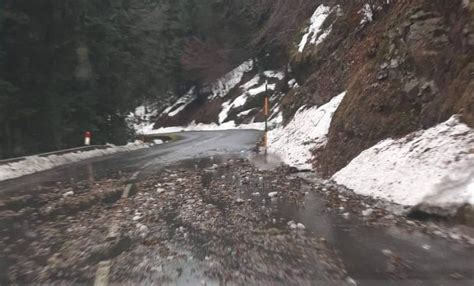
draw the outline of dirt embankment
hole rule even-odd
[[[342,6],[342,12],[332,26],[332,32],[322,44],[294,58],[296,69],[306,80],[300,89],[285,98],[286,116],[290,116],[297,106],[304,104],[322,104],[346,88],[348,92],[332,121],[327,146],[322,150],[316,150],[316,165],[324,176],[330,176],[347,164],[362,151],[389,137],[400,137],[421,128],[428,128],[446,120],[454,114],[462,114],[462,121],[474,127],[474,31],[472,6],[463,5],[463,1],[443,1],[413,0],[409,1],[395,1],[374,14],[374,20],[364,26],[360,24],[362,5]]]

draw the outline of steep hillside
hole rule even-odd
[[[262,107],[265,95],[270,96],[271,113],[270,120],[276,124],[281,123],[282,117],[279,107],[281,99],[284,95],[283,91],[288,88],[288,83],[286,83],[284,71],[278,70],[257,71],[255,60],[248,60],[214,82],[201,88],[193,87],[172,105],[167,108],[159,115],[154,128],[163,128],[177,126],[186,126],[193,124],[219,125],[230,128],[240,125],[254,124],[253,127],[258,127],[263,121]]]
[[[318,152],[317,167],[326,175],[330,175],[344,166],[363,150],[386,138],[403,136],[418,129],[431,127],[450,118],[454,114],[461,114],[463,121],[472,127],[474,126],[474,89],[473,74],[474,68],[472,2],[470,7],[463,5],[462,1],[395,1],[374,14],[373,21],[358,25],[359,18],[348,24],[357,27],[351,31],[347,31],[334,52],[324,59],[323,69],[340,64],[344,73],[339,83],[347,87],[348,93],[335,115],[329,134],[328,143],[325,149]],[[347,12],[347,22],[357,13],[354,8]],[[310,82],[320,82],[314,73]],[[327,42],[326,50],[332,49]],[[332,74],[339,74],[336,69]]]
[[[333,97],[347,90],[347,94],[334,116],[325,148],[315,151],[317,168],[326,176],[332,175],[362,151],[386,138],[403,136],[415,130],[429,128],[448,119],[454,114],[462,114],[462,120],[470,126],[474,126],[473,51],[474,38],[471,6],[465,1],[431,1],[414,0],[408,1],[363,1],[357,4],[348,4],[343,1],[328,1],[317,8],[311,19],[294,36],[294,43],[288,68],[282,66],[279,77],[267,77],[269,72],[262,73],[259,64],[247,62],[209,86],[192,88],[187,99],[183,98],[160,117],[155,127],[182,126],[192,123],[219,124],[232,120],[237,124],[263,120],[261,112],[264,94],[255,94],[241,106],[231,102],[246,92],[245,84],[262,85],[265,80],[269,80],[271,91],[276,83],[272,106],[280,105],[285,124],[289,122],[297,110],[304,106],[319,106],[328,102]],[[227,118],[222,118],[222,110],[229,110]]]
[[[286,52],[288,58],[282,60],[281,53],[273,54],[247,61],[211,84],[194,86],[179,100],[159,115],[153,133],[174,130],[245,128],[263,129],[263,97],[269,95],[272,108],[270,128],[276,128],[269,133],[270,152],[278,154],[286,163],[301,169],[307,169],[313,165],[319,175],[328,178],[347,166],[334,178],[361,193],[370,190],[369,195],[383,197],[398,203],[414,205],[426,195],[435,190],[439,191],[450,182],[456,181],[462,198],[469,202],[472,192],[469,177],[474,167],[473,139],[474,115],[474,5],[472,1],[431,1],[425,0],[385,1],[323,1],[294,35],[292,44]],[[381,164],[391,156],[404,156],[404,160],[392,166]],[[394,184],[401,184],[399,196],[385,195]],[[371,159],[380,172],[366,172]],[[417,197],[409,197],[413,187],[420,189]],[[273,58],[273,64],[274,70],[265,70]],[[419,180],[426,180],[429,184],[419,185]],[[385,182],[375,176],[386,176]],[[428,160],[424,154],[436,159]],[[448,153],[445,146],[452,146]],[[359,181],[372,183],[355,183]]]

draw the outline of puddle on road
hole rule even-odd
[[[324,199],[314,192],[310,192],[305,198],[303,207],[283,201],[275,201],[274,216],[303,223],[308,231],[325,238],[331,246],[335,248],[345,264],[350,277],[365,285],[364,281],[389,281],[395,277],[401,279],[420,280],[428,285],[437,285],[443,283],[438,279],[448,279],[452,274],[457,273],[470,280],[465,282],[449,280],[456,285],[471,285],[474,272],[471,252],[466,254],[466,249],[446,240],[432,238],[419,232],[410,232],[395,226],[387,227],[367,226],[361,218],[352,215],[346,218],[332,210],[328,210]],[[427,245],[430,249],[425,249]]]

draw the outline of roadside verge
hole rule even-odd
[[[169,141],[178,140],[180,137],[173,135],[163,135],[155,138],[146,137],[144,141],[137,141],[134,143],[130,143],[124,146],[104,145],[99,145],[76,148],[41,154],[23,157],[4,160],[0,161],[0,181],[7,180],[20,177],[42,171],[92,158],[146,148],[164,143]]]

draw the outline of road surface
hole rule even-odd
[[[219,155],[237,154],[243,152],[253,149],[261,135],[261,131],[239,131],[229,130],[227,131],[218,131],[186,132],[180,133],[181,140],[175,141],[145,149],[136,151],[117,154],[96,158],[79,162],[15,179],[0,182],[0,198],[6,196],[32,192],[37,188],[40,188],[61,182],[80,181],[90,178],[92,172],[95,179],[106,177],[119,171],[126,172],[134,172],[138,171],[151,172],[156,169],[182,160]]]
[[[2,232],[4,249],[0,254],[0,283],[26,282],[143,283],[156,283],[173,285],[220,284],[263,284],[276,285],[327,284],[334,279],[337,285],[401,285],[473,285],[474,277],[473,247],[445,239],[428,236],[416,229],[408,229],[395,225],[370,226],[365,219],[355,215],[343,216],[341,210],[329,208],[327,198],[309,190],[316,187],[283,170],[263,171],[237,159],[249,155],[262,134],[257,131],[217,131],[213,132],[184,132],[181,140],[146,149],[89,160],[0,183],[0,198],[23,197],[33,202],[32,208],[45,217],[30,223],[17,223]],[[92,206],[73,213],[66,210],[75,205],[74,196],[86,197],[88,193],[100,192],[108,187],[126,190],[129,185],[136,190],[130,200]],[[50,190],[60,195],[50,197],[58,204],[30,199],[38,192],[47,195]],[[307,230],[296,232],[287,230],[289,221],[301,222]],[[85,185],[84,193],[63,197],[68,188]],[[276,200],[267,198],[274,191],[282,195]],[[14,205],[13,210],[29,209],[26,205]],[[49,210],[67,208],[56,214]]]

